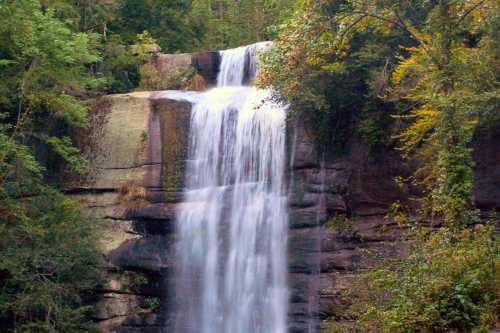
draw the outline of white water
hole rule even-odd
[[[258,52],[264,50],[272,44],[269,42],[261,42],[252,45],[239,47],[238,48],[221,51],[222,60],[219,74],[217,80],[217,86],[220,87],[249,85],[252,79],[256,76],[258,69]]]
[[[176,284],[177,313],[176,333],[286,333],[288,293],[286,279],[287,205],[284,176],[285,168],[285,126],[286,108],[270,101],[269,92],[242,85],[251,80],[257,70],[256,51],[261,44],[221,52],[222,60],[218,83],[219,87],[204,93],[193,109],[191,119],[189,157],[186,172],[185,202],[178,214],[178,252],[180,263]]]

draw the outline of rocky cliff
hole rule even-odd
[[[183,185],[191,102],[168,98],[158,91],[106,96],[92,114],[92,128],[81,140],[91,163],[91,170],[86,178],[67,185],[67,189],[86,206],[90,215],[103,222],[101,245],[106,261],[107,282],[98,292],[98,308],[96,318],[103,332],[166,332],[171,320],[167,314],[173,297],[170,293],[174,261],[173,246],[175,238],[175,210],[180,204]],[[289,237],[290,333],[313,332],[323,318],[332,317],[346,322],[346,303],[338,296],[343,289],[348,288],[357,270],[369,268],[374,263],[361,253],[367,249],[385,256],[403,255],[408,246],[400,237],[405,231],[386,215],[395,201],[409,202],[414,194],[410,189],[397,186],[393,177],[410,174],[410,169],[394,150],[389,149],[375,157],[370,154],[366,144],[353,137],[348,145],[348,153],[338,156],[318,153],[308,129],[302,123],[291,120],[288,127],[290,227]],[[500,208],[500,148],[496,143],[500,138],[500,130],[480,134],[476,139],[476,202],[486,212]],[[191,55],[160,55],[155,60],[159,69],[166,71],[177,66],[195,66],[208,82],[214,82],[218,64],[217,52]]]

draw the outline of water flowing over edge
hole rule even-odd
[[[220,69],[217,79],[217,87],[236,86],[247,86],[251,84],[253,79],[257,76],[258,70],[258,54],[272,46],[272,42],[265,41],[250,45],[226,50],[220,52],[222,60],[221,62]]]
[[[177,304],[175,332],[230,333],[286,333],[288,296],[287,281],[287,236],[288,224],[286,186],[284,178],[286,164],[285,157],[285,128],[286,108],[271,101],[270,91],[243,86],[257,74],[257,51],[268,43],[259,44],[221,52],[222,59],[218,87],[198,96],[192,112],[191,120],[189,154],[186,171],[186,185],[184,203],[178,214],[178,226],[179,238],[177,249],[180,260],[176,282]]]

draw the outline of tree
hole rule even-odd
[[[263,56],[264,64],[260,84],[277,90],[276,98],[290,102],[293,114],[318,125],[315,131],[321,145],[330,146],[339,134],[339,128],[348,128],[350,134],[357,131],[369,143],[380,130],[393,134],[404,156],[420,165],[412,180],[425,188],[423,211],[445,222],[444,228],[432,233],[417,225],[405,225],[416,232],[407,235],[414,245],[408,258],[397,260],[386,259],[372,271],[361,274],[348,296],[353,305],[349,314],[352,321],[348,328],[334,322],[324,332],[487,332],[498,322],[498,282],[495,274],[498,267],[498,241],[493,226],[482,225],[497,222],[480,218],[473,206],[472,190],[473,184],[472,138],[479,128],[499,125],[500,65],[498,52],[493,45],[500,46],[500,4],[497,0],[475,1],[354,1],[304,0],[291,18],[282,26],[273,50]],[[346,118],[350,119],[349,126],[334,126]],[[393,115],[388,123],[384,115]],[[345,99],[355,101],[348,104]]]
[[[43,12],[38,1],[24,0],[20,1],[9,1],[0,8],[0,18],[3,24],[0,28],[2,75],[0,86],[3,96],[0,104],[5,112],[3,116],[9,124],[8,132],[11,138],[18,143],[32,141],[45,142],[57,151],[62,152],[61,156],[72,162],[73,167],[80,170],[84,165],[78,160],[72,150],[64,147],[68,140],[59,138],[70,133],[63,128],[67,125],[73,127],[85,127],[87,123],[86,115],[88,107],[81,98],[91,93],[93,89],[97,89],[103,82],[90,73],[87,66],[100,60],[96,47],[96,35],[74,32],[54,16],[54,11],[49,9]],[[10,151],[1,151],[0,156],[0,163],[5,163]],[[3,172],[0,176],[0,186],[5,180],[7,174]],[[62,130],[57,138],[52,134],[58,130]]]
[[[261,84],[275,87],[282,96],[300,109],[306,110],[307,118],[317,118],[318,110],[328,111],[336,119],[353,110],[363,117],[363,113],[372,106],[391,111],[408,124],[397,137],[408,157],[417,156],[423,162],[418,177],[427,187],[433,212],[443,216],[450,224],[459,221],[470,208],[473,179],[470,143],[478,124],[491,117],[498,108],[498,57],[491,45],[498,42],[498,0],[457,2],[453,1],[347,1],[305,0],[292,19],[285,25],[277,41],[275,50],[266,56]],[[343,96],[334,92],[338,89],[324,81],[325,77],[331,82],[343,77],[342,86],[358,80],[351,75],[362,70],[360,84],[355,92],[362,101],[357,110],[338,106]],[[358,129],[367,131],[362,121],[358,121]]]
[[[29,185],[33,195],[25,198],[10,198],[3,187],[0,198],[2,205],[2,217],[0,221],[0,295],[0,327],[13,332],[93,332],[95,328],[91,320],[92,306],[85,305],[82,296],[87,295],[100,283],[99,257],[95,241],[97,236],[96,225],[84,217],[78,204],[54,190],[40,184],[36,189],[32,181]]]
[[[460,2],[443,0],[431,4],[424,2],[409,3],[397,1],[381,3],[374,1],[354,2],[345,18],[338,21],[353,28],[365,21],[382,29],[398,29],[412,38],[416,46],[405,47],[408,54],[396,67],[393,74],[393,89],[398,91],[399,97],[414,104],[409,117],[415,120],[400,134],[405,152],[409,152],[416,148],[429,163],[424,165],[433,205],[432,209],[450,223],[468,220],[467,212],[471,207],[473,180],[473,164],[470,143],[478,124],[483,116],[491,113],[491,108],[497,106],[500,98],[498,80],[498,59],[494,50],[489,47],[492,39],[497,39],[499,1],[472,1]],[[415,8],[426,15],[425,24],[414,22],[411,15]],[[478,55],[484,56],[485,62]]]
[[[5,330],[33,332],[87,332],[93,328],[88,316],[89,307],[83,306],[82,296],[91,291],[99,280],[97,248],[94,235],[95,225],[84,217],[78,205],[46,183],[47,170],[37,159],[36,150],[50,149],[75,172],[84,172],[85,163],[72,143],[70,137],[73,130],[87,126],[88,100],[103,83],[102,78],[94,76],[90,68],[101,59],[97,50],[96,34],[75,31],[71,23],[58,18],[58,11],[33,0],[14,0],[0,3],[0,90],[3,94],[0,100],[2,124],[0,128],[0,321]]]
[[[124,42],[131,44],[135,41],[135,36],[146,31],[157,41],[164,52],[169,53],[192,50],[198,46],[201,32],[197,22],[190,17],[189,12],[191,5],[191,1],[187,0],[170,0],[166,1],[162,0],[123,0],[120,5],[118,11],[118,18],[110,26],[111,32],[120,35]]]
[[[288,16],[289,12],[293,10],[296,0],[241,0],[237,1],[223,0],[193,0],[191,6],[190,15],[200,28],[201,34],[200,44],[199,48],[212,50],[230,48],[265,40],[270,40],[274,35],[275,26],[279,24]]]
[[[499,309],[498,299],[500,295],[497,272],[500,264],[500,243],[491,226],[480,230],[452,230],[445,228],[425,237],[416,237],[408,258],[397,260],[383,257],[373,271],[363,273],[357,277],[353,289],[344,296],[354,301],[349,312],[357,319],[353,327],[348,330],[341,327],[332,327],[322,332],[377,332],[404,333],[486,332],[490,332],[499,319]]]

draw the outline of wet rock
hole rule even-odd
[[[321,199],[321,193],[314,193],[298,191],[293,191],[290,196],[289,203],[290,207],[297,208],[306,208],[313,207],[319,204]]]
[[[479,132],[474,141],[475,150],[474,151],[474,160],[476,161],[475,170],[474,197],[477,207],[483,210],[489,211],[496,210],[500,210],[500,145],[497,143],[500,142],[500,125],[492,129],[484,129]]]
[[[289,214],[289,221],[291,229],[305,228],[314,227],[323,224],[326,220],[327,216],[325,211],[321,209],[317,206],[312,207],[292,209]]]
[[[163,54],[159,53],[153,60],[153,64],[161,75],[167,75],[171,72],[180,70],[187,69],[192,65],[192,54],[185,53],[179,54]]]
[[[410,166],[405,163],[396,151],[388,149],[381,156],[375,157],[371,156],[367,146],[359,142],[352,144],[350,156],[351,172],[348,185],[349,193],[349,205],[353,215],[362,216],[383,215],[387,213],[390,207],[394,202],[399,201],[404,204],[410,204],[410,200],[411,194],[408,188],[402,188],[398,186],[394,179],[397,176],[405,177],[411,174]]]
[[[347,204],[343,196],[342,196],[338,194],[330,193],[326,193],[325,196],[325,202],[327,211],[329,215],[331,215],[337,213],[346,213],[347,211]]]
[[[171,253],[172,239],[162,236],[155,235],[137,239],[128,240],[124,242],[117,248],[109,253],[109,261],[115,266],[126,270],[139,271],[147,271],[160,273],[161,269],[169,267],[173,267],[173,262],[174,258],[170,255]]]
[[[308,133],[303,123],[298,120],[295,120],[289,124],[288,131],[288,140],[289,148],[288,148],[290,159],[290,164],[293,169],[313,168],[320,166],[317,157],[316,147],[311,133]]]
[[[321,272],[333,272],[338,270],[345,271],[351,271],[356,269],[361,259],[360,253],[355,249],[344,249],[333,252],[326,252],[321,254]]]
[[[398,240],[407,233],[407,228],[399,226],[389,218],[382,216],[372,216],[370,217],[358,218],[353,221],[353,229],[359,239],[366,242]]]
[[[137,308],[139,304],[138,296],[134,295],[126,294],[109,293],[105,293],[102,297],[101,301],[97,303],[96,308],[96,313],[95,315],[96,319],[101,320],[111,319],[117,317],[121,317],[125,316]]]
[[[172,72],[185,70],[192,68],[210,85],[215,85],[220,64],[220,56],[218,52],[214,51],[209,51],[207,52],[202,52],[190,54],[185,53],[183,54],[165,54],[157,53],[152,62],[153,65],[160,74],[165,76]]]
[[[210,84],[215,84],[216,82],[221,60],[218,52],[201,52],[193,54],[192,60],[192,64],[199,74]]]

